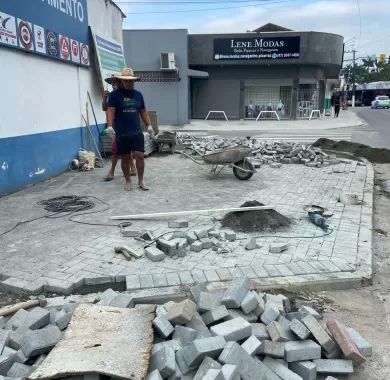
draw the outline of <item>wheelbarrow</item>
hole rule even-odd
[[[233,169],[233,174],[240,180],[247,180],[251,178],[256,171],[254,167],[247,157],[252,151],[252,149],[243,147],[234,147],[215,151],[202,155],[197,152],[199,155],[194,157],[185,153],[181,153],[197,164],[202,165],[211,165],[210,173],[216,177],[225,167],[229,167]]]

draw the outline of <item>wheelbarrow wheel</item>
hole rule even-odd
[[[233,171],[234,175],[240,180],[248,180],[253,176],[254,172],[254,168],[252,164],[248,161],[247,160],[243,160],[234,164]],[[247,170],[251,171],[250,172],[242,170],[239,169],[241,168]]]

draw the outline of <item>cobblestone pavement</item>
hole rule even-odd
[[[347,283],[356,284],[371,276],[372,195],[374,172],[371,164],[359,164],[351,160],[328,168],[309,168],[302,165],[284,165],[277,170],[264,165],[249,181],[238,181],[228,168],[217,178],[209,177],[207,167],[200,167],[178,156],[155,156],[147,159],[147,181],[151,189],[148,193],[135,189],[129,193],[122,190],[123,180],[117,167],[117,177],[111,182],[101,182],[107,169],[97,169],[92,172],[78,173],[67,173],[14,194],[0,199],[0,233],[21,221],[45,215],[43,208],[36,202],[58,196],[74,194],[95,196],[107,203],[109,210],[99,213],[80,216],[74,219],[95,223],[113,223],[108,216],[115,215],[229,207],[236,207],[248,200],[257,200],[267,205],[274,205],[277,211],[293,219],[294,223],[291,228],[280,231],[277,236],[257,238],[261,248],[249,251],[244,250],[246,235],[238,234],[240,240],[230,243],[231,252],[218,254],[210,249],[199,252],[188,252],[184,258],[166,257],[163,262],[154,263],[145,258],[130,262],[114,252],[113,247],[122,244],[143,246],[132,239],[122,237],[117,227],[93,226],[73,223],[65,217],[51,219],[45,218],[21,225],[0,238],[0,287],[5,290],[39,292],[43,290],[61,293],[67,293],[81,286],[127,281],[127,289],[137,289],[207,282],[229,281],[233,276],[247,275],[265,286],[296,284]],[[335,213],[329,222],[333,231],[329,236],[318,237],[324,233],[308,221],[304,205],[319,204]],[[134,221],[132,228],[136,230],[151,230],[155,236],[170,231],[166,220]],[[188,217],[191,231],[209,225],[219,230],[220,224],[211,216]],[[363,205],[345,206],[337,201],[340,190],[350,191],[365,199]],[[277,242],[289,243],[288,250],[277,254],[269,253],[269,244]],[[96,200],[97,206],[93,211],[107,207]]]

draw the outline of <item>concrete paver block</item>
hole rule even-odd
[[[164,347],[167,347],[174,350],[176,352],[182,348],[182,346],[179,340],[177,339],[171,339],[173,340],[169,340],[154,344],[152,349],[152,353],[154,353]]]
[[[307,340],[305,341],[290,341],[285,344],[285,360],[288,362],[292,362],[312,360],[321,358],[321,346],[314,342],[315,341]]]
[[[372,345],[361,336],[357,331],[352,328],[347,328],[347,330],[353,340],[362,354],[367,357],[372,355]]]
[[[98,294],[96,298],[98,302],[97,303],[97,304],[107,306],[115,299],[118,294],[118,293],[113,290],[110,287],[103,292]]]
[[[176,361],[175,368],[175,370],[173,374],[168,377],[168,380],[181,380],[183,376],[183,374]]]
[[[280,323],[276,321],[271,321],[267,326],[267,330],[270,336],[272,341],[277,342],[287,342],[290,340],[288,335],[286,334],[285,330]]]
[[[165,257],[164,252],[157,248],[152,246],[150,247],[145,248],[144,253],[145,251],[145,256],[150,260],[154,262],[156,262],[163,261]]]
[[[261,315],[260,320],[266,325],[274,321],[278,318],[280,314],[280,310],[274,305],[269,306],[271,307],[266,307],[266,308],[263,314]]]
[[[30,329],[24,326],[22,326],[15,330],[10,333],[9,337],[8,346],[16,350],[19,350],[21,346],[20,347],[20,342],[22,338]]]
[[[0,354],[2,353],[4,346],[8,344],[10,332],[7,330],[2,330],[1,328],[0,333]]]
[[[316,380],[317,378],[317,372],[316,365],[311,361],[302,361],[298,362],[294,362],[289,364],[289,366],[290,370],[302,377],[303,380]]]
[[[211,239],[207,238],[202,238],[201,241],[202,245],[202,249],[211,249],[213,247],[213,243]]]
[[[299,309],[298,312],[305,314],[309,314],[313,316],[314,318],[318,320],[322,319],[322,317],[316,310],[311,307],[306,305],[302,305]]]
[[[265,365],[280,377],[281,379],[286,380],[302,380],[302,377],[297,374],[293,372],[278,361],[268,356],[263,360],[263,364]]]
[[[249,238],[246,242],[244,248],[247,250],[253,250],[257,248],[258,247],[256,238]]]
[[[159,335],[166,339],[173,333],[174,329],[172,325],[168,320],[164,314],[159,314],[153,321],[153,326]]]
[[[172,338],[174,339],[178,339],[183,347],[191,342],[196,339],[197,335],[198,334],[196,330],[188,327],[177,325],[174,330]]]
[[[208,229],[206,228],[201,228],[203,229],[198,229],[194,231],[194,232],[198,239],[200,239],[207,238],[208,236]]]
[[[193,371],[193,368],[190,368],[186,363],[183,356],[182,350],[178,350],[176,353],[176,362],[179,367],[181,371],[184,376],[188,374]],[[192,379],[192,377],[189,378]]]
[[[29,331],[21,338],[20,343],[21,348],[25,356],[29,358],[35,356],[48,352],[57,344],[61,337],[61,333],[57,326],[49,326],[39,330]]]
[[[226,231],[224,234],[224,238],[229,241],[231,241],[231,242],[236,240],[236,233],[232,231]]]
[[[72,313],[67,313],[64,311],[62,311],[57,314],[55,321],[56,324],[61,331],[66,329],[68,326],[70,322],[72,317]]]
[[[280,244],[272,243],[274,244],[270,244],[269,248],[269,252],[272,253],[280,253],[287,250],[288,248],[288,244]]]
[[[182,301],[171,306],[168,311],[166,316],[169,321],[174,325],[182,325],[188,323],[193,317],[196,311],[196,304],[190,300],[187,299]]]
[[[314,337],[323,348],[329,353],[335,350],[337,346],[333,340],[325,330],[315,318],[310,313],[304,317],[302,321],[305,325],[310,331]]]
[[[194,232],[191,231],[186,233],[186,237],[188,244],[191,244],[198,240],[198,239]]]
[[[180,350],[186,363],[190,367],[195,367],[199,365],[203,360],[206,356],[208,356],[214,359],[217,358],[222,351],[226,344],[225,339],[221,336],[212,337],[199,339],[194,340],[192,343],[184,347]]]
[[[192,328],[197,331],[197,339],[202,338],[211,337],[211,334],[205,323],[199,313],[195,312],[193,317],[190,321],[186,323],[186,326]]]
[[[262,341],[261,340],[261,344],[259,348],[258,353],[265,356],[266,355],[270,356],[274,358],[284,358],[285,354],[285,343],[274,342],[266,340]]]
[[[228,342],[224,349],[219,357],[219,361],[224,364],[236,365],[238,369],[240,377],[244,380],[266,380],[266,369],[264,365],[259,361],[249,355],[238,343],[234,342]]]
[[[24,378],[28,376],[33,370],[34,369],[30,366],[24,364],[18,363],[14,363],[10,369],[7,374],[8,377],[17,378]]]
[[[302,340],[306,340],[310,335],[310,331],[306,328],[306,326],[297,319],[293,319],[292,323],[291,321],[290,324],[290,328],[291,330],[298,338]]]
[[[7,321],[5,325],[5,329],[10,330],[15,330],[21,326],[25,326],[25,321],[27,318],[28,313],[25,309],[20,309]]]
[[[162,378],[159,371],[156,369],[152,371],[147,374],[146,379],[147,380],[162,380]]]
[[[204,376],[209,369],[216,369],[218,370],[222,368],[222,365],[210,357],[206,356],[203,360],[199,367],[193,380],[202,380]]]
[[[228,364],[224,364],[221,369],[221,376],[222,374],[221,380],[240,380],[239,370],[238,369],[237,365]]]
[[[19,349],[14,356],[14,361],[17,363],[25,364],[29,359],[24,355],[22,350],[20,349]]]
[[[169,256],[173,256],[176,255],[177,251],[177,242],[175,241],[171,241],[164,239],[158,239],[156,243],[156,248],[160,250]]]
[[[175,221],[169,221],[168,223],[168,227],[171,228],[188,228],[189,224],[189,222],[185,220],[177,220]]]
[[[254,291],[251,291],[247,293],[245,297],[241,303],[241,308],[243,311],[243,312],[247,314],[253,311],[259,304],[258,298],[258,294]]]
[[[203,250],[203,243],[200,241],[196,241],[192,243],[190,247],[190,250],[194,252],[199,252]]]
[[[175,354],[174,350],[168,347],[164,347],[152,354],[150,359],[149,366],[149,371],[153,371],[157,369],[163,379],[167,378],[174,373],[176,363],[175,358]]]
[[[354,363],[359,364],[363,363],[366,359],[361,353],[353,340],[347,330],[345,326],[336,320],[328,320],[326,324],[333,337],[343,353],[345,358],[353,361]]]
[[[216,369],[208,369],[204,376],[203,377],[204,380],[214,380],[218,379],[218,378],[220,374],[220,370]]]
[[[246,278],[234,278],[229,287],[226,291],[220,302],[228,308],[239,308],[247,293],[250,287],[250,282],[249,278],[245,277]]]
[[[14,357],[12,356],[7,356],[3,354],[4,355],[0,355],[0,375],[2,376],[6,376],[8,372],[14,363]]]
[[[209,311],[202,315],[203,320],[207,326],[208,325],[223,320],[229,316],[229,313],[226,307],[227,306],[221,305],[214,309]]]
[[[252,332],[252,328],[250,323],[244,319],[240,317],[215,325],[210,328],[211,333],[216,336],[222,336],[228,341],[238,341],[246,338],[250,336]]]
[[[316,363],[317,369],[317,373],[320,374],[324,373],[329,374],[349,374],[353,373],[353,364],[352,360],[338,359],[318,359],[313,361],[315,365]]]
[[[251,335],[241,346],[249,355],[253,356],[257,354],[261,345],[261,343],[255,336]]]
[[[198,312],[203,313],[212,310],[216,308],[221,305],[220,298],[218,295],[206,292],[201,292],[198,299],[197,304],[197,308]]]
[[[264,340],[270,340],[270,337],[266,327],[267,326],[262,323],[251,323],[252,329],[252,335],[254,335],[257,339],[261,341]]]
[[[252,312],[247,314],[246,314],[240,309],[228,309],[229,316],[225,319],[227,320],[236,319],[234,318],[240,317],[244,319],[250,323],[254,323],[258,321],[258,316]]]
[[[120,293],[111,301],[109,306],[117,307],[121,308],[125,308],[129,307],[133,298],[131,294],[121,293]]]

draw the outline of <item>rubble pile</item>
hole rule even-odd
[[[354,367],[364,362],[372,353],[372,347],[358,332],[333,319],[324,321],[319,313],[307,304],[296,302],[281,294],[276,295],[257,292],[248,278],[235,278],[227,289],[215,289],[208,291],[205,284],[200,284],[188,289],[188,297],[179,302],[170,301],[157,306],[156,316],[153,321],[154,339],[149,365],[147,380],[211,379],[232,380],[278,380],[282,379],[305,380],[315,380],[319,374],[335,376],[353,373]],[[93,303],[103,306],[126,308],[139,307],[131,293],[108,290],[97,294],[40,299],[40,306],[27,310],[20,310],[11,316],[0,318],[0,380],[8,380],[26,378],[43,362],[46,356],[58,342],[69,324],[77,303]],[[138,303],[147,303],[147,299],[137,297]]]
[[[267,164],[274,168],[280,167],[284,164],[304,164],[309,167],[324,167],[340,163],[335,155],[326,153],[320,148],[309,144],[305,144],[290,142],[267,142],[249,138],[241,138],[236,137],[230,138],[226,138],[218,136],[194,136],[182,133],[177,135],[178,143],[195,153],[202,155],[216,150],[240,146],[252,149],[252,153],[251,157],[256,168],[262,164]]]
[[[302,306],[297,310],[293,310],[291,301],[283,295],[276,295],[261,293],[251,289],[251,284],[249,278],[235,278],[227,290],[215,292],[208,292],[205,286],[199,285],[191,288],[191,298],[176,303],[172,301],[157,307],[157,316],[154,321],[155,338],[147,380],[178,379],[265,380],[316,380],[318,375],[331,375],[326,379],[334,379],[335,376],[353,373],[354,367],[365,361],[372,353],[372,348],[355,330],[347,328],[336,320],[323,321],[321,315],[309,306]]]

